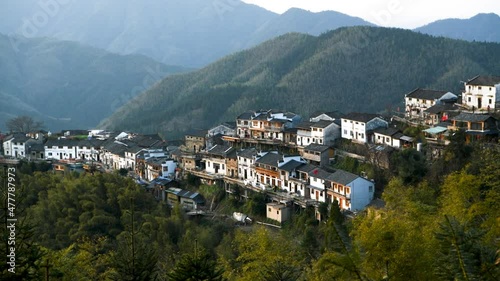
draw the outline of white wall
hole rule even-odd
[[[205,168],[207,173],[222,175],[226,175],[226,168],[225,159],[210,158],[206,158],[206,163]],[[219,164],[219,168],[217,172],[216,174],[216,172],[215,165]]]
[[[366,130],[366,124],[363,122],[345,119],[342,118],[342,130],[341,134],[342,138],[349,139],[355,142],[362,143],[366,143],[367,141]]]
[[[474,106],[477,109],[479,109],[479,99],[481,99],[481,109],[487,109],[489,104],[490,109],[494,109],[496,105],[494,104],[500,100],[500,95],[497,93],[500,93],[500,84],[491,87],[489,86],[483,86],[469,85],[465,84],[465,92],[462,99],[462,103],[470,107]]]
[[[365,208],[369,204],[373,198],[375,189],[375,185],[374,183],[363,178],[359,177],[352,182],[346,185],[350,187],[351,197],[351,210],[361,210]],[[370,192],[370,186],[372,187]]]
[[[174,177],[175,175],[175,171],[177,167],[177,165],[174,161],[170,159],[171,160],[166,160],[165,162],[161,164],[162,168],[162,176],[165,177]]]

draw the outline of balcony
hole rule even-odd
[[[283,128],[282,126],[264,126],[264,128],[266,131],[273,132],[280,132],[284,129]]]

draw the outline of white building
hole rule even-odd
[[[31,139],[29,138],[24,134],[22,133],[17,133],[8,136],[4,139],[3,146],[4,155],[7,157],[21,158],[25,158],[27,155],[26,142]]]
[[[50,139],[46,142],[44,146],[45,152],[45,159],[50,159],[65,160],[69,159],[88,160],[100,161],[99,154],[101,149],[102,141],[96,140],[82,140],[68,139],[62,138],[60,139]]]
[[[366,143],[371,142],[369,134],[374,130],[378,128],[384,127],[388,127],[388,122],[383,119],[376,114],[362,113],[350,113],[345,116],[341,118],[342,134],[341,133],[342,138],[348,139],[358,143]]]
[[[330,202],[337,200],[341,209],[355,211],[363,210],[371,201],[374,196],[375,188],[374,182],[354,174],[341,170],[336,170],[335,172],[330,174],[328,178],[330,185],[327,192]]]
[[[382,144],[388,146],[390,146],[396,148],[401,148],[402,144],[401,137],[405,136],[402,132],[395,128],[379,128],[374,131],[374,143],[377,144]]]
[[[313,144],[328,145],[332,145],[335,140],[340,137],[341,126],[334,121],[320,120],[320,121],[311,123],[311,136]]]
[[[406,116],[410,118],[423,118],[425,110],[437,104],[446,103],[454,103],[457,101],[458,97],[454,94],[450,92],[444,91],[417,88],[411,92],[405,95],[405,108]]]
[[[225,176],[227,171],[226,167],[227,163],[226,162],[226,157],[235,150],[231,146],[221,145],[215,145],[214,147],[205,153],[202,157],[202,162],[205,162],[205,172],[209,174],[213,174],[223,176]]]
[[[474,108],[476,110],[481,110],[495,109],[500,107],[500,76],[477,76],[464,83],[465,87],[462,97],[462,104],[467,105],[470,109]]]
[[[318,167],[309,172],[309,178],[310,198],[316,201],[321,202],[326,202],[327,194],[327,188],[329,184],[328,178],[332,174]]]
[[[238,177],[246,183],[255,183],[256,179],[255,170],[253,166],[255,162],[260,156],[255,148],[247,148],[237,152],[238,172]]]

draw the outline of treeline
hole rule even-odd
[[[171,208],[160,202],[132,181],[117,174],[71,174],[64,176],[50,172],[32,172],[48,168],[25,164],[19,168],[20,189],[16,192],[19,200],[16,212],[19,217],[17,258],[18,266],[15,276],[6,271],[8,265],[2,264],[1,280],[43,280],[47,273],[51,280],[327,280],[498,280],[500,276],[500,225],[498,220],[500,216],[500,150],[497,145],[453,143],[445,149],[443,157],[431,164],[417,157],[418,151],[396,153],[394,160],[402,166],[386,175],[390,177],[382,195],[385,206],[371,207],[352,218],[344,217],[336,204],[320,204],[319,211],[323,220],[318,222],[313,208],[295,210],[291,221],[282,225],[282,229],[268,228],[257,225],[239,227],[223,216],[188,219],[179,206]],[[199,186],[194,177],[189,177],[185,188],[195,188],[207,198],[207,205],[220,215],[242,210],[258,220],[265,219],[265,196],[257,194],[245,200],[238,189],[230,196],[216,186]],[[349,160],[337,163],[347,169],[368,168]],[[419,173],[410,173],[415,161],[425,162]],[[4,257],[6,244],[0,246]],[[5,214],[2,210],[1,222],[5,221]],[[368,173],[380,173],[375,168]],[[3,226],[1,236],[7,235]]]

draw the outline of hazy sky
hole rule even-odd
[[[500,14],[500,0],[457,0],[453,1],[447,0],[243,0],[244,2],[258,5],[274,12],[281,13],[292,7],[300,8],[314,12],[328,10],[332,10],[359,17],[378,25],[384,26],[408,28],[415,28],[439,19],[450,18],[469,18],[479,13],[492,13]]]

